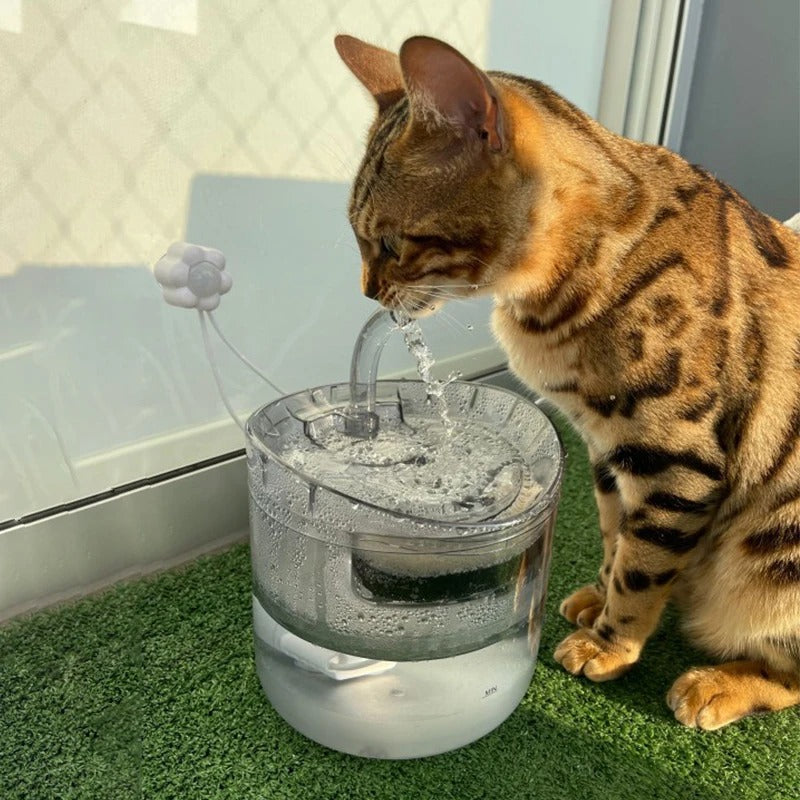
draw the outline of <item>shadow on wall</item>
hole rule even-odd
[[[204,354],[196,314],[164,304],[150,268],[170,242],[163,242],[160,251],[146,254],[148,263],[105,265],[22,265],[14,275],[0,277],[0,522],[222,453],[219,437],[191,436],[192,430],[217,422],[225,428],[229,450],[241,447],[241,438],[221,404]],[[346,217],[348,187],[343,184],[228,176],[197,176],[192,183],[186,232],[176,231],[175,237],[219,248],[226,254],[235,285],[218,310],[218,320],[226,335],[285,391],[346,379],[352,345],[360,327],[376,306],[359,292],[359,258]],[[451,309],[474,333],[459,332],[440,321],[431,327],[429,341],[438,358],[491,345],[486,301]],[[274,397],[270,389],[217,347],[226,388],[236,408],[245,414]],[[185,448],[170,448],[171,463],[147,456],[147,446],[183,430],[192,438]],[[407,353],[389,347],[385,371],[410,366]]]

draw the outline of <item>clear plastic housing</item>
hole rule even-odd
[[[537,656],[563,459],[560,443],[551,422],[535,405],[510,391],[482,384],[452,382],[443,392],[453,420],[490,431],[512,455],[513,474],[485,501],[458,517],[426,503],[399,511],[397,506],[372,502],[366,485],[349,494],[337,486],[337,475],[307,475],[292,456],[299,444],[315,446],[325,429],[342,425],[350,399],[350,385],[330,385],[289,395],[254,412],[247,425],[256,656],[260,678],[272,703],[291,724],[317,741],[348,752],[391,758],[413,757],[451,749],[486,734],[512,712],[526,691]],[[374,406],[382,432],[398,425],[417,427],[439,414],[421,381],[381,381]],[[328,651],[369,665],[366,675],[346,680],[336,672],[336,657],[315,668],[303,654],[307,642],[328,658]],[[283,648],[264,625],[284,631],[282,640],[295,644]],[[417,730],[423,719],[429,733],[427,744]],[[465,685],[454,695],[455,668]]]

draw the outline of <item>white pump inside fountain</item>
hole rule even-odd
[[[408,758],[443,752],[471,742],[496,727],[514,710],[526,692],[536,662],[562,464],[560,442],[550,422],[534,404],[504,389],[461,381],[412,381],[377,381],[380,354],[388,337],[400,329],[412,349],[422,342],[417,324],[380,310],[367,321],[356,342],[349,381],[287,394],[255,411],[245,424],[250,500],[253,613],[257,672],[271,704],[293,727],[318,742],[345,752],[381,758]],[[204,317],[230,286],[206,266],[204,248],[175,244],[155,269],[168,303],[199,309],[206,343],[220,391],[225,394],[210,351]],[[225,258],[208,261],[222,275]]]

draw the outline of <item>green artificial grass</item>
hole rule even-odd
[[[800,715],[796,710],[746,720],[716,733],[698,733],[677,725],[663,700],[668,686],[683,669],[704,659],[684,644],[670,615],[647,647],[641,663],[619,681],[598,685],[568,676],[552,659],[552,651],[570,627],[557,613],[558,601],[576,586],[594,580],[600,548],[585,450],[570,431],[563,431],[568,460],[551,573],[548,610],[537,669],[529,691],[518,710],[500,728],[469,747],[433,758],[402,762],[369,761],[326,750],[291,730],[268,705],[254,672],[250,620],[249,550],[244,544],[177,570],[125,585],[54,610],[43,612],[0,628],[0,800],[46,800],[155,798],[265,800],[292,798],[315,800],[452,800],[532,798],[561,800],[798,798],[800,792]]]

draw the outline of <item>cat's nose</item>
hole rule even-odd
[[[376,274],[370,270],[367,262],[362,262],[361,285],[362,293],[367,297],[371,299],[376,299],[380,293],[380,288],[379,281]]]

